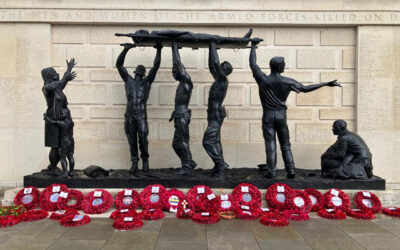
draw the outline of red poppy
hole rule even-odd
[[[185,209],[181,206],[179,206],[176,214],[176,217],[180,219],[191,219],[194,214],[194,212],[190,209],[189,208]]]
[[[326,219],[341,220],[346,219],[346,215],[342,210],[338,209],[322,209],[318,211],[318,216],[319,216]]]
[[[139,213],[139,218],[145,220],[156,220],[164,218],[165,215],[164,214],[161,209],[146,209]]]
[[[127,216],[129,217],[124,217],[118,218],[114,221],[113,226],[115,229],[122,230],[129,230],[139,228],[143,226],[145,224],[141,220],[135,217],[131,217]]]
[[[23,188],[19,191],[14,199],[14,204],[17,205],[22,205],[28,210],[36,208],[39,204],[40,200],[40,192],[36,187],[30,186],[26,186],[28,187]]]
[[[83,198],[84,196],[82,192],[78,190],[74,190],[70,189],[65,193],[60,193],[60,195],[57,204],[58,209],[61,210],[71,209],[76,210],[80,210],[82,205]],[[75,203],[71,204],[73,205],[68,204],[68,201],[75,199]]]
[[[118,193],[115,199],[115,204],[118,210],[119,209],[127,209],[134,210],[138,208],[139,206],[140,200],[140,196],[138,192],[136,190],[132,189],[124,189]]]
[[[312,208],[312,204],[311,200],[306,192],[299,190],[294,190],[290,193],[289,193],[285,200],[287,209],[288,210],[298,211],[308,213],[310,212]]]
[[[191,188],[187,194],[187,200],[189,201],[189,205],[191,209],[195,212],[212,212],[216,213],[219,210],[220,206],[220,201],[218,197],[216,197],[212,190],[207,186],[205,185],[197,185],[192,188],[192,190]]]
[[[293,210],[285,210],[283,213],[283,215],[286,219],[296,221],[304,221],[309,219],[309,217],[308,213],[297,209]]]
[[[76,214],[74,215],[68,215],[61,219],[60,221],[60,225],[68,227],[82,226],[83,225],[90,223],[91,221],[90,217],[87,215],[80,214]]]
[[[93,191],[92,191],[85,195],[82,204],[82,208],[85,213],[90,214],[100,214],[109,210],[111,207],[113,203],[113,198],[111,194],[107,191],[103,189],[97,189]]]
[[[235,212],[236,218],[246,220],[253,220],[258,219],[261,215],[259,211],[259,209],[253,209],[247,210],[249,209],[243,209],[239,207],[238,206],[235,210]]]
[[[0,228],[3,227],[7,227],[15,225],[21,222],[21,218],[13,215],[8,215],[6,216],[0,216]]]
[[[66,216],[69,215],[75,215],[80,213],[76,210],[72,209],[67,209],[65,210],[59,210],[52,212],[49,218],[55,220],[60,220]]]
[[[266,200],[270,208],[279,209],[277,210],[283,211],[287,209],[286,204],[286,199],[291,192],[292,192],[292,188],[285,184],[281,183],[276,183],[268,187],[266,195]]]
[[[22,214],[21,215],[21,220],[27,222],[32,221],[36,221],[41,220],[48,217],[48,212],[42,209],[40,210],[29,210]]]
[[[376,218],[373,212],[369,210],[355,209],[349,209],[346,211],[346,215],[348,216],[356,219],[371,220]]]
[[[114,220],[117,219],[125,217],[130,217],[139,218],[139,214],[134,210],[124,209],[120,209],[122,210],[117,210],[113,211],[109,218]]]
[[[48,211],[54,211],[58,209],[57,203],[61,192],[68,192],[68,189],[66,185],[62,184],[52,184],[44,189],[41,194],[40,203],[40,207],[45,210]]]
[[[219,207],[219,212],[225,212],[234,211],[235,203],[235,198],[230,194],[221,194],[219,197],[219,198],[221,202],[220,209]]]
[[[357,192],[354,198],[356,206],[361,209],[364,210],[368,210],[374,213],[379,213],[382,209],[382,205],[378,197],[374,194],[368,191],[359,191],[361,192]]]
[[[275,227],[281,227],[289,225],[289,221],[278,212],[268,212],[262,216],[259,222],[265,225]]]
[[[252,210],[257,210],[261,205],[261,193],[257,187],[251,184],[247,183],[241,183],[233,189],[232,196],[234,197],[235,203],[235,208],[239,208],[242,206],[247,206]]]
[[[325,200],[323,195],[322,194],[322,193],[315,189],[312,188],[308,188],[304,191],[308,194],[312,204],[312,208],[311,211],[313,212],[317,212],[324,207],[324,204]]]
[[[389,208],[384,208],[382,212],[387,215],[393,217],[400,217],[400,207],[387,207]]]
[[[325,201],[325,207],[328,208],[332,208],[339,209],[343,211],[347,211],[350,207],[350,200],[348,195],[341,190],[339,189],[330,189],[329,191],[325,193],[324,197]]]
[[[143,189],[143,190],[140,194],[140,202],[141,206],[144,210],[147,209],[162,209],[163,207],[164,197],[166,194],[166,190],[164,186],[157,184],[152,184],[154,185],[149,185]]]
[[[163,209],[170,212],[177,212],[178,207],[181,202],[186,199],[186,198],[185,194],[181,191],[173,188],[174,189],[169,189],[164,196]]]
[[[219,214],[212,212],[199,212],[201,213],[197,213],[192,216],[192,221],[193,221],[200,224],[214,224],[218,222],[219,222],[220,218]]]

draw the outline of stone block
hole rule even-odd
[[[349,49],[344,49],[343,51],[342,58],[342,62],[343,68],[347,68],[354,69],[356,65],[356,55],[354,47]]]
[[[241,109],[233,108],[228,108],[227,111],[227,116],[229,120],[235,119],[242,120],[256,120],[261,119],[262,115],[262,109],[260,108],[239,108]]]
[[[342,87],[342,105],[347,106],[352,106],[356,105],[356,85],[354,84],[343,84]]]
[[[221,131],[221,140],[224,142],[244,142],[249,140],[249,125],[247,122],[237,121],[225,121],[223,124]]]
[[[311,120],[313,116],[313,111],[312,109],[302,108],[297,108],[289,107],[287,110],[287,119],[290,120]]]
[[[137,29],[136,28],[131,26],[94,26],[90,27],[90,43],[95,44],[115,44],[128,43],[132,43],[132,39],[128,37],[119,37],[115,36],[115,33],[130,33]]]
[[[0,117],[2,118],[0,122],[0,127],[3,128],[12,128],[14,125],[15,119],[15,98],[16,100],[15,91],[16,87],[14,83],[15,82],[13,78],[11,77],[0,77],[0,107],[2,107],[0,110]]]
[[[296,143],[333,143],[336,139],[336,138],[332,133],[332,124],[330,123],[315,123],[317,122],[309,123],[298,123],[300,122],[296,123]]]
[[[90,118],[99,119],[124,119],[125,109],[125,107],[91,107],[90,110]]]
[[[68,98],[69,103],[72,104],[105,104],[106,98],[106,86],[103,84],[88,84],[72,83],[74,84],[70,84],[65,88],[65,92]]]
[[[107,103],[109,103],[113,105],[125,105],[127,102],[124,84],[115,84],[108,86],[107,91]]]
[[[342,107],[344,108],[334,108],[324,109],[320,109],[319,116],[321,120],[332,120],[337,119],[350,120],[355,120],[356,117],[355,112],[355,108],[346,108]]]
[[[335,45],[333,46],[341,45],[339,46],[346,45],[355,45],[356,41],[356,33],[354,29],[352,28],[327,28],[322,30],[321,31],[321,45],[330,45],[328,46]]]
[[[160,85],[159,88],[159,104],[162,105],[174,105],[175,103],[176,90],[178,85],[178,83],[175,85]],[[198,102],[197,94],[198,90],[197,91],[198,87],[197,86],[193,86],[192,94],[190,102],[190,105],[196,105]]]
[[[147,112],[148,118],[153,119],[169,119],[171,116],[172,111],[173,113],[174,108],[175,107],[149,107],[147,110]],[[192,118],[193,116],[193,109],[192,111]]]
[[[106,122],[104,121],[75,121],[74,132],[74,136],[77,142],[78,141],[99,141],[106,140]]]
[[[261,105],[261,103],[259,95],[259,89],[258,85],[253,85],[253,83],[250,87],[250,105],[259,106]]]
[[[224,100],[223,105],[230,106],[238,106],[243,105],[244,101],[245,93],[245,86],[239,85],[229,85],[226,96]],[[208,98],[209,94],[210,86],[206,86],[204,89],[204,102],[207,106],[208,102]]]
[[[315,69],[319,68],[324,69],[334,69],[335,67],[335,50],[333,49],[327,49],[313,48],[311,49],[298,49],[297,52],[297,68],[304,69]]]
[[[108,69],[98,69],[100,70],[95,69],[97,70],[92,70],[90,73],[90,80],[96,82],[123,82],[117,70],[113,69],[112,70]],[[133,74],[133,71],[128,70],[128,73]]]
[[[354,71],[335,71],[327,72],[329,71],[325,72],[321,72],[320,75],[321,82],[326,82],[337,79],[336,80],[341,83],[353,83],[357,80],[355,80],[356,74]]]
[[[261,120],[257,122],[251,122],[250,125],[250,142],[264,142],[263,134],[262,129],[262,122]]]
[[[312,28],[277,28],[279,29],[275,29],[275,45],[294,45],[296,46],[313,45],[313,40],[314,34],[318,32],[316,29]]]
[[[335,104],[335,89],[330,87],[324,87],[317,90],[311,92],[305,93],[301,93],[297,95],[297,105],[306,106],[318,105],[319,106],[331,106]]]
[[[77,44],[88,43],[89,39],[89,30],[87,27],[83,26],[79,26],[59,25],[54,25],[52,28],[52,42],[55,44]]]
[[[67,58],[75,58],[75,59],[77,63],[77,67],[81,67],[85,66],[90,67],[105,67],[106,63],[106,48],[104,47],[91,47],[81,46],[79,47],[67,47]]]
[[[66,56],[66,47],[62,46],[52,46],[51,53],[52,58],[51,62],[53,66],[65,66],[67,57]]]
[[[286,68],[292,68],[292,58],[290,57],[291,53],[290,54],[290,49],[286,48],[284,49],[280,49],[265,47],[259,47],[257,50],[257,63],[260,68],[269,68],[269,63],[272,58],[277,56],[285,58]],[[246,55],[247,63],[248,61],[250,51],[247,51]]]
[[[69,108],[71,113],[72,119],[82,119],[84,116],[85,115],[85,111],[83,107],[75,107],[77,106],[70,105]]]

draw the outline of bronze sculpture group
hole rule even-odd
[[[221,139],[221,129],[226,113],[223,102],[228,90],[228,76],[232,73],[233,67],[229,62],[220,62],[217,49],[224,48],[244,48],[251,42],[249,64],[259,88],[259,95],[263,109],[262,128],[265,145],[267,164],[261,168],[266,178],[276,178],[277,162],[276,135],[278,138],[288,179],[295,178],[295,166],[291,149],[286,113],[286,100],[291,92],[310,92],[325,86],[340,87],[336,80],[325,83],[310,85],[304,85],[291,78],[281,75],[285,68],[284,57],[275,57],[270,60],[270,75],[264,74],[256,63],[256,49],[262,38],[250,38],[252,29],[242,38],[233,38],[192,32],[171,30],[149,32],[142,29],[134,33],[115,35],[132,37],[134,43],[120,44],[124,47],[117,59],[116,66],[125,86],[127,102],[125,116],[125,131],[129,144],[132,164],[130,169],[131,175],[139,176],[139,148],[143,172],[149,171],[149,166],[147,110],[146,105],[151,87],[161,63],[161,53],[163,46],[171,46],[173,63],[172,72],[174,79],[179,82],[176,91],[174,110],[169,121],[174,121],[175,130],[172,145],[181,162],[181,167],[176,171],[176,175],[190,175],[197,164],[193,161],[190,146],[189,129],[191,114],[189,105],[193,87],[193,83],[180,58],[179,47],[183,46],[195,48],[208,47],[209,51],[208,66],[214,81],[209,91],[207,117],[208,124],[203,139],[203,147],[215,164],[209,174],[223,178],[224,170],[230,167],[224,160]],[[45,145],[51,148],[49,156],[50,164],[47,170],[54,175],[73,176],[74,158],[73,122],[63,90],[69,81],[75,79],[75,73],[71,71],[75,64],[74,58],[67,62],[68,69],[61,80],[53,68],[42,69],[42,75],[44,82],[43,92],[47,102],[47,110],[44,115],[45,123]],[[333,126],[333,133],[338,136],[338,141],[321,156],[322,176],[330,178],[351,178],[364,179],[372,177],[371,153],[363,140],[357,135],[347,130],[345,121],[337,120]],[[124,66],[125,56],[130,49],[137,46],[154,46],[157,50],[153,66],[146,77],[146,69],[142,64],[136,67],[132,77]],[[62,173],[56,166],[61,161]],[[69,162],[69,172],[67,168]]]

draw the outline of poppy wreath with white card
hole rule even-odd
[[[368,191],[360,191],[355,194],[354,200],[357,207],[358,208],[364,210],[368,210],[374,213],[379,213],[382,209],[382,205],[378,197],[374,194]]]
[[[311,188],[309,188],[305,189],[305,192],[308,193],[310,199],[312,204],[312,208],[311,211],[313,212],[317,212],[324,207],[324,204],[325,200],[323,195],[322,194],[322,193],[315,189]]]
[[[73,227],[85,225],[91,222],[90,216],[81,214],[76,214],[74,215],[68,215],[61,219],[60,221],[60,225],[67,227]]]
[[[38,210],[29,210],[20,215],[21,219],[21,221],[28,222],[32,221],[36,221],[44,219],[48,217],[48,212],[42,209]]]
[[[346,215],[348,216],[356,219],[371,220],[376,218],[373,212],[369,210],[359,209],[349,209],[346,211]]]
[[[17,205],[22,205],[28,210],[36,208],[39,204],[40,200],[40,192],[37,188],[32,186],[30,186],[20,189],[14,199],[14,204]]]
[[[210,194],[206,196],[199,197],[200,203],[199,211],[202,212],[209,212],[218,213],[220,206],[221,208],[221,203],[220,198],[213,193]]]
[[[319,210],[317,214],[321,217],[327,219],[338,220],[342,220],[346,219],[346,215],[342,210],[338,209],[335,209],[331,208],[329,209],[323,209]]]
[[[283,211],[287,209],[286,204],[286,199],[291,192],[293,191],[292,188],[285,184],[281,183],[276,183],[268,187],[266,195],[266,199],[267,203],[270,208],[279,209],[277,210]]]
[[[184,200],[186,199],[186,198],[185,194],[181,191],[177,189],[173,188],[168,190],[167,191],[164,197],[164,201],[163,208],[164,209],[167,211],[176,213],[180,203]]]
[[[67,209],[65,210],[57,210],[51,213],[50,217],[48,218],[55,220],[60,220],[66,216],[71,215],[75,215],[80,213],[76,210],[72,209]]]
[[[135,217],[131,217],[127,216],[127,217],[118,218],[114,221],[113,226],[115,229],[122,230],[130,230],[139,228],[143,226],[145,224],[141,220]]]
[[[258,219],[261,215],[259,209],[250,208],[250,207],[243,205],[241,207],[237,207],[235,208],[235,212],[236,218],[246,220],[253,220]]]
[[[100,214],[105,212],[109,210],[111,207],[113,203],[113,198],[111,194],[107,191],[103,189],[97,189],[93,191],[92,191],[85,195],[82,204],[82,208],[85,213],[90,214]]]
[[[118,192],[115,198],[115,205],[117,208],[118,209],[133,209],[133,210],[138,208],[140,203],[140,196],[139,194],[136,190],[132,189],[125,189],[119,192]]]
[[[300,190],[293,190],[293,191],[289,193],[285,200],[287,209],[290,210],[294,211],[298,211],[307,213],[311,212],[312,207],[312,203],[307,192]]]
[[[227,212],[234,211],[235,201],[233,195],[229,194],[222,194],[219,196],[220,202],[221,200],[221,205],[219,211],[220,212]]]
[[[15,225],[21,222],[21,218],[13,215],[7,215],[5,216],[0,216],[0,228],[5,227],[7,227]]]
[[[285,210],[283,213],[283,215],[286,219],[296,221],[304,221],[309,219],[309,217],[308,213],[297,209],[293,210]]]
[[[330,189],[329,191],[325,193],[324,197],[325,201],[325,207],[328,208],[341,209],[339,210],[345,211],[349,209],[350,207],[350,201],[349,197],[346,193],[339,189]]]
[[[164,198],[166,194],[167,189],[163,186],[158,184],[152,184],[154,185],[149,185],[143,189],[143,190],[140,194],[140,203],[142,208],[145,209],[162,209],[164,204]]]
[[[66,192],[61,192],[57,204],[59,210],[73,209],[74,210],[80,210],[82,205],[83,198],[84,196],[82,192],[78,190],[73,190],[71,189]],[[68,204],[68,201],[72,201],[70,200],[74,200],[76,201],[72,204]]]
[[[388,207],[386,208],[385,208],[381,211],[385,214],[392,217],[400,217],[400,207]]]
[[[186,209],[181,206],[179,206],[176,214],[176,217],[180,219],[191,219],[194,214],[194,213],[190,208],[186,208]]]
[[[139,213],[139,218],[145,220],[158,220],[164,218],[165,216],[161,209],[145,209]]]
[[[199,212],[201,213],[197,213],[192,216],[192,221],[193,221],[200,224],[214,224],[219,222],[220,218],[219,214],[218,213],[210,212]]]
[[[187,196],[186,196],[189,203],[189,206],[195,213],[208,211],[207,209],[216,207],[215,212],[217,212],[220,206],[219,205],[219,200],[208,186],[204,185],[196,185],[188,191]]]
[[[126,209],[119,209],[121,210],[117,210],[113,211],[109,217],[109,218],[113,220],[125,217],[130,217],[139,218],[139,214],[134,210]]]
[[[58,209],[58,204],[59,196],[61,192],[68,192],[68,189],[66,185],[62,184],[52,184],[44,189],[41,194],[40,203],[40,207],[45,210],[48,211],[54,211]]]
[[[259,213],[261,217],[262,216],[266,214],[267,213],[273,212],[276,210],[272,208],[267,208],[263,207],[259,209]]]
[[[264,214],[261,218],[259,222],[267,226],[278,227],[283,227],[289,225],[289,220],[279,213],[279,211],[276,211],[272,212],[268,212]]]
[[[232,196],[234,197],[235,203],[235,208],[239,208],[244,205],[250,207],[250,210],[258,210],[261,206],[261,193],[257,187],[251,184],[247,183],[241,183],[233,189]]]

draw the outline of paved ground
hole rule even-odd
[[[30,223],[21,223],[12,227],[0,229],[0,249],[14,250],[43,249],[77,250],[82,249],[86,250],[95,249],[164,249],[183,250],[188,249],[192,250],[201,249],[291,249],[400,249],[400,220],[381,216],[381,218],[373,221],[365,221],[350,219],[342,221],[332,221],[319,218],[313,218],[308,221],[300,222],[292,222],[289,226],[282,228],[265,227],[257,221],[229,220],[221,220],[218,224],[210,225],[200,225],[188,220],[179,220],[175,218],[166,218],[162,220],[146,222],[143,227],[134,231],[123,231],[113,230],[111,219],[93,219],[91,223],[82,227],[70,228],[61,227],[56,221],[48,219]]]

